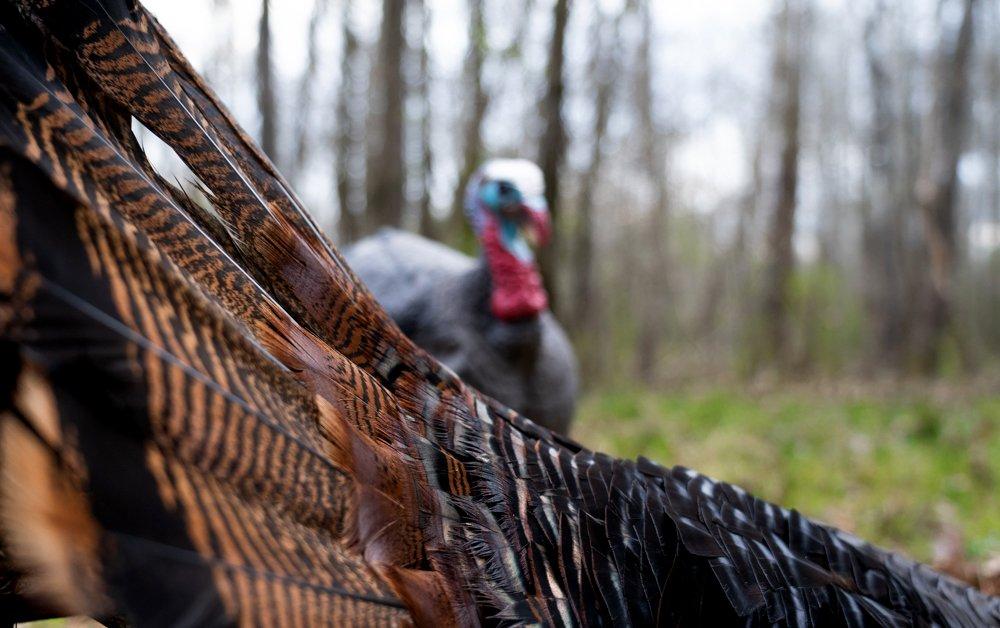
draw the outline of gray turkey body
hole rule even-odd
[[[489,312],[490,276],[485,263],[418,235],[394,229],[385,229],[346,248],[345,257],[351,266],[406,334],[476,388],[534,421],[556,431],[564,432],[570,424],[578,392],[578,369],[574,353],[565,332],[548,309],[536,317],[516,322],[501,321]]]

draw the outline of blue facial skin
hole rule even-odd
[[[518,226],[512,221],[501,217],[501,241],[505,248],[522,262],[528,262],[534,259],[533,252]]]
[[[480,199],[485,205],[495,212],[499,212],[503,208],[515,204],[520,204],[523,200],[523,195],[516,187],[505,181],[488,181],[480,188]]]
[[[501,241],[505,248],[521,261],[526,262],[533,259],[533,252],[522,234],[518,224],[501,213],[501,209],[523,202],[523,195],[518,189],[509,183],[501,181],[490,181],[481,186],[480,193],[480,199],[482,203],[499,217]]]

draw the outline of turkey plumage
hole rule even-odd
[[[140,625],[462,625],[495,624],[603,625],[760,624],[805,625],[997,625],[1000,602],[923,567],[689,470],[609,458],[535,425],[470,388],[405,338],[318,230],[281,177],[235,123],[153,17],[132,0],[10,0],[0,3],[0,356],[0,544],[2,551],[0,610],[8,621],[70,612],[118,618]],[[161,137],[197,176],[206,201],[195,201],[154,172],[131,132],[133,118]]]
[[[394,229],[383,230],[347,247],[343,255],[359,277],[409,338],[458,374],[463,381],[545,427],[558,432],[567,432],[574,412],[578,390],[578,367],[569,339],[552,313],[546,309],[532,316],[512,321],[501,320],[490,311],[491,275],[486,260],[477,260],[418,235]]]

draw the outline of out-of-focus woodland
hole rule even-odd
[[[472,253],[475,244],[460,208],[465,181],[488,156],[518,156],[536,160],[544,171],[556,237],[540,258],[554,310],[573,338],[592,394],[582,409],[578,437],[627,455],[650,451],[762,490],[771,499],[798,498],[795,487],[771,487],[765,477],[815,473],[811,491],[825,493],[810,512],[897,546],[919,538],[971,535],[952,558],[967,551],[979,560],[1000,552],[1000,403],[995,386],[1000,372],[1000,3],[993,0],[789,0],[701,3],[666,0],[328,0],[180,3],[157,0],[148,3],[289,180],[336,243],[350,242],[385,225],[403,226]],[[694,459],[671,443],[672,425],[693,445],[720,433],[732,405],[767,427],[728,442]],[[749,392],[769,381],[772,390],[820,380],[862,405],[834,409],[826,395],[822,413],[810,415],[811,392],[791,392],[774,406]],[[900,467],[884,494],[864,493],[873,478],[821,476],[823,464],[864,466],[853,455]],[[843,506],[870,494],[876,508],[896,491],[916,494],[881,520],[852,519]],[[595,417],[617,412],[645,427],[648,413],[668,417],[623,444]],[[932,480],[907,483],[906,470],[932,464]],[[789,403],[815,418],[815,430],[780,410]],[[938,550],[911,544],[908,551],[929,560]],[[680,393],[691,388],[727,391],[716,408],[716,393]],[[892,528],[901,521],[915,522],[916,530]],[[789,442],[773,444],[783,425]],[[154,138],[141,135],[153,154]]]
[[[919,374],[974,373],[997,362],[1000,347],[1000,8],[986,0],[835,2],[792,0],[716,9],[729,14],[723,28],[712,30],[712,12],[648,0],[322,0],[254,5],[212,0],[195,51],[207,76],[318,215],[336,242],[350,241],[385,225],[404,226],[468,250],[473,244],[459,207],[465,179],[488,156],[522,156],[536,160],[544,170],[558,238],[541,258],[556,312],[575,337],[588,381],[639,380],[650,383],[775,371],[786,375]]]

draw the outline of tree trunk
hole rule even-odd
[[[334,140],[336,194],[340,212],[338,224],[339,239],[342,243],[356,240],[363,232],[363,214],[359,213],[355,198],[357,194],[351,175],[351,163],[355,154],[356,144],[355,140],[357,123],[352,104],[357,92],[354,74],[358,56],[358,42],[353,30],[351,19],[352,1],[344,0],[341,13],[342,44],[340,70],[341,81],[337,95],[335,107],[336,115],[336,133]]]
[[[431,83],[428,40],[431,23],[431,12],[427,0],[415,0],[419,3],[420,13],[420,39],[418,55],[419,72],[418,93],[421,104],[421,114],[419,126],[419,139],[421,156],[419,166],[420,194],[418,205],[418,215],[417,228],[419,233],[427,237],[434,236],[435,227],[431,210],[431,200],[430,193],[433,170],[433,153],[431,133],[432,116],[431,111],[430,82]]]
[[[933,113],[932,129],[934,150],[918,183],[917,196],[929,258],[929,288],[924,302],[922,322],[917,349],[917,366],[922,373],[933,373],[939,367],[944,343],[952,325],[953,309],[953,284],[956,259],[956,240],[958,177],[958,163],[963,151],[969,108],[968,86],[973,35],[975,0],[964,0],[964,13],[957,34],[942,39],[937,70],[937,97]]]
[[[920,176],[922,155],[929,145],[921,133],[923,126],[916,94],[923,61],[916,45],[910,45],[901,56],[903,65],[894,72],[900,84],[900,93],[905,95],[900,113],[902,129],[899,141],[901,153],[897,153],[896,159],[900,164],[893,195],[900,203],[895,212],[895,231],[900,234],[902,278],[904,296],[901,335],[905,344],[903,351],[903,363],[909,365],[915,350],[915,339],[921,316],[921,298],[927,282],[925,269],[927,262],[919,219],[914,210],[917,206],[917,182]]]
[[[901,214],[907,200],[898,197],[895,131],[897,126],[892,105],[891,74],[886,65],[885,54],[882,49],[884,38],[880,30],[885,22],[884,3],[879,2],[867,22],[865,32],[865,50],[871,86],[873,116],[870,134],[868,160],[871,179],[869,201],[862,217],[862,242],[864,265],[866,271],[865,296],[873,339],[869,361],[878,366],[899,369],[902,365],[906,342],[904,269],[903,264],[903,225]]]
[[[598,366],[607,361],[600,333],[601,322],[607,314],[597,293],[597,282],[594,259],[598,254],[594,241],[594,212],[598,182],[602,172],[605,136],[612,106],[617,76],[622,69],[618,57],[618,36],[621,13],[610,23],[598,8],[592,32],[593,47],[588,69],[593,81],[594,106],[589,160],[582,179],[577,210],[575,240],[573,248],[573,270],[572,313],[565,321],[572,333],[576,336],[582,371],[585,379],[593,379],[597,374]]]
[[[709,262],[705,273],[704,288],[700,305],[698,309],[699,313],[694,326],[694,333],[698,339],[712,341],[716,335],[719,325],[719,317],[725,291],[726,281],[732,270],[734,250],[722,251],[722,246],[715,235],[718,231],[714,214],[706,217],[708,224],[706,246],[721,253]]]
[[[734,287],[735,313],[734,338],[739,339],[747,336],[749,322],[755,319],[757,306],[753,294],[752,245],[753,227],[756,219],[765,185],[764,168],[764,151],[767,132],[767,123],[759,126],[750,155],[751,171],[750,184],[740,203],[737,230],[732,247],[733,267],[732,280]]]
[[[780,117],[782,140],[780,158],[777,197],[768,232],[768,256],[763,297],[764,355],[781,366],[787,366],[789,361],[788,314],[789,284],[794,265],[793,241],[797,200],[801,95],[801,13],[799,8],[791,6],[797,0],[785,0],[779,20],[778,48],[775,69],[775,86],[781,96]]]
[[[646,384],[653,384],[658,377],[659,361],[664,334],[667,327],[672,283],[669,253],[669,194],[666,181],[666,137],[658,127],[654,115],[652,24],[650,12],[650,0],[644,0],[640,6],[642,27],[636,61],[636,97],[638,128],[640,134],[641,157],[650,186],[654,193],[643,244],[642,275],[646,287],[641,293],[635,364],[636,376]]]
[[[1000,229],[1000,50],[991,55],[988,67],[988,80],[990,100],[991,121],[990,128],[990,157],[992,161],[990,168],[990,219],[995,229]],[[994,16],[993,23],[995,27],[993,37],[1000,37],[1000,7],[993,5]]]
[[[262,7],[258,27],[258,42],[256,63],[257,79],[257,101],[260,118],[260,143],[262,149],[274,163],[278,163],[277,144],[277,108],[273,80],[273,68],[271,56],[270,11],[270,0],[262,0]]]
[[[990,185],[988,218],[994,230],[1000,230],[1000,52],[994,52],[988,63],[988,76],[990,112],[989,137],[989,156]],[[988,288],[979,300],[978,307],[979,312],[985,312],[986,316],[978,317],[986,323],[982,325],[983,335],[987,340],[989,351],[994,354],[1000,354],[1000,317],[996,317],[996,312],[1000,312],[1000,282],[995,279],[987,284]],[[992,36],[994,42],[1000,35],[1000,8],[994,3],[992,18],[989,23],[993,25]]]
[[[405,208],[404,101],[405,91],[402,64],[405,41],[403,28],[405,0],[383,0],[383,11],[378,51],[378,59],[375,74],[375,98],[372,103],[374,123],[368,130],[376,134],[371,145],[366,172],[367,198],[367,210],[371,219],[366,227],[401,226]]]
[[[319,58],[318,49],[319,27],[324,16],[326,8],[326,0],[316,0],[308,25],[307,36],[307,58],[306,65],[301,78],[297,94],[300,100],[297,105],[296,140],[294,159],[291,171],[292,176],[300,178],[306,166],[311,146],[311,139],[315,133],[310,117],[312,110],[314,85]]]
[[[465,93],[465,100],[467,107],[464,120],[462,161],[447,228],[446,239],[453,244],[460,246],[470,240],[471,231],[466,223],[463,209],[465,188],[469,180],[484,158],[483,135],[483,123],[489,103],[489,97],[483,84],[483,68],[488,52],[488,45],[484,14],[484,0],[471,0],[469,8],[468,47],[464,70],[466,86]]]
[[[557,286],[557,263],[561,252],[560,215],[560,173],[565,154],[566,136],[562,112],[564,97],[565,38],[569,12],[569,0],[556,0],[553,7],[553,22],[546,76],[546,91],[540,107],[543,125],[539,154],[539,164],[543,172],[545,191],[553,227],[550,245],[539,253],[539,262],[549,295],[550,305],[554,311],[559,311],[560,301]]]

